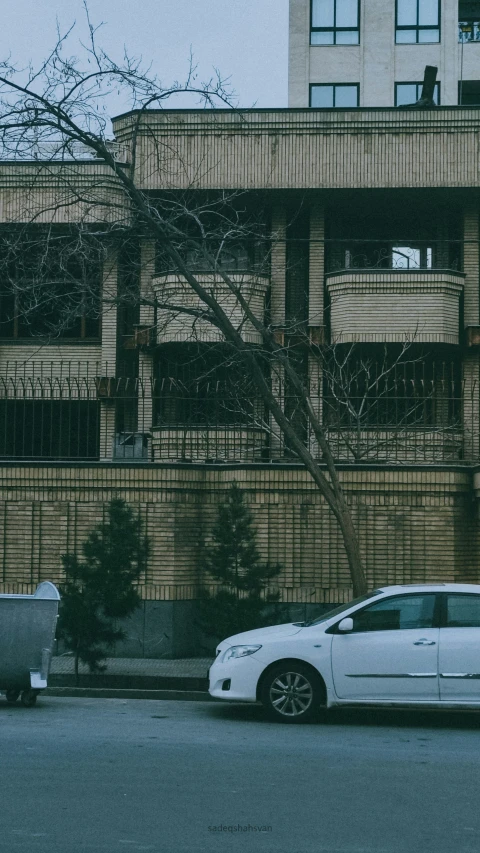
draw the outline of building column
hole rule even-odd
[[[309,280],[309,334],[311,343],[320,346],[325,342],[324,307],[325,251],[325,219],[323,205],[312,205],[310,220]],[[322,385],[323,379],[320,353],[310,351],[308,365],[309,392],[312,406],[320,422],[322,422]],[[310,430],[309,443],[311,452],[316,456],[318,455],[317,443]]]
[[[150,349],[144,349],[139,352],[139,381],[138,422],[138,431],[146,433],[151,433],[153,418],[152,382],[153,378],[153,358]],[[155,243],[151,240],[144,240],[141,246],[141,278],[140,287],[141,293],[149,303],[154,300],[154,291],[152,285],[152,278],[155,273]],[[140,325],[148,329],[153,343],[157,343],[156,313],[153,304],[144,304],[140,303],[139,319]],[[149,440],[149,456],[151,456],[152,439]]]
[[[115,391],[116,364],[117,360],[117,295],[118,273],[118,250],[113,247],[109,247],[103,268],[102,293],[102,322],[101,363],[102,375],[107,381],[103,383],[100,400],[100,460],[112,460],[114,452],[116,420]]]
[[[287,222],[285,206],[276,206],[272,212],[271,259],[271,321],[278,339],[279,346],[283,346],[283,341],[285,321],[286,264],[286,228]],[[284,380],[283,369],[278,362],[273,361],[271,365],[271,389],[278,403],[284,408]],[[284,438],[272,416],[270,414],[270,452],[271,458],[282,457],[284,448]]]
[[[479,280],[479,215],[478,208],[469,208],[464,211],[464,270],[465,274],[464,297],[464,322],[466,329],[466,341],[474,345],[467,348],[466,354],[463,362],[463,413],[464,435],[464,454],[466,459],[478,459],[479,453],[480,378],[478,345],[480,341]]]

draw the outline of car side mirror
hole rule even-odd
[[[350,617],[346,617],[341,620],[338,624],[337,628],[340,633],[347,633],[353,631],[353,619]]]

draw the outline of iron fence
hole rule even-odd
[[[111,461],[253,462],[297,459],[252,385],[213,376],[196,379],[174,376],[108,376],[105,366],[102,371],[84,371],[84,376],[65,371],[63,376],[42,375],[28,376],[13,373],[0,378],[0,458],[4,460]],[[310,383],[310,403],[328,437],[335,458],[342,462],[454,462],[479,459],[479,389],[477,381],[462,375],[458,364],[413,362],[407,366],[399,365],[367,382],[364,374],[353,369],[347,381],[325,365],[323,379]],[[274,392],[297,431],[316,457],[321,457],[314,425],[307,419],[301,399],[276,376]]]

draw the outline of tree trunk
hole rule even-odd
[[[354,526],[350,510],[346,505],[339,510],[337,518],[342,534],[344,546],[349,566],[351,576],[354,598],[366,594],[367,590],[367,585],[359,548],[358,538]]]

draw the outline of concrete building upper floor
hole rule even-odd
[[[416,102],[420,96],[425,65],[431,65],[439,67],[435,96],[438,105],[480,104],[480,2],[476,0],[290,0],[289,79],[289,107],[304,107],[399,106]]]

